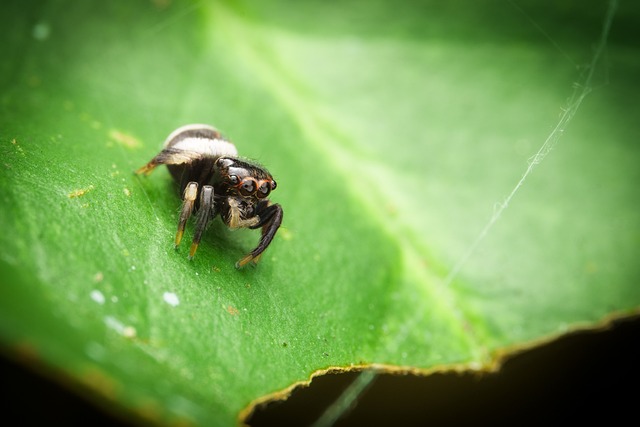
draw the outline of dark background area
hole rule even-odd
[[[335,426],[386,425],[420,426],[425,425],[454,425],[462,423],[487,424],[507,424],[568,422],[613,425],[637,419],[640,377],[640,316],[615,322],[611,328],[601,331],[583,331],[570,334],[549,343],[515,355],[508,359],[499,373],[485,375],[444,373],[422,376],[381,374],[360,398],[357,405],[338,422]],[[34,372],[30,366],[2,357],[0,361],[3,418],[17,420],[21,423],[109,426],[137,426],[145,423],[123,415],[100,400],[64,383],[51,374]],[[327,375],[314,379],[310,387],[297,389],[288,400],[259,407],[249,420],[250,426],[310,425],[356,377],[357,373]]]

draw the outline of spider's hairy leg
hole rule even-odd
[[[255,265],[259,260],[262,254],[267,248],[269,246],[281,224],[283,217],[283,210],[279,204],[266,205],[261,205],[257,213],[259,220],[257,224],[248,227],[252,229],[262,227],[262,233],[261,238],[256,248],[236,263],[236,268],[240,268],[251,262]]]
[[[165,148],[159,153],[154,157],[146,164],[135,171],[136,174],[140,174],[149,175],[158,165],[165,164],[169,164],[172,156],[168,149]]]
[[[135,174],[140,174],[149,175],[158,165],[158,163],[156,163],[152,160],[146,164],[135,171]]]
[[[184,190],[183,197],[183,201],[181,209],[178,223],[178,227],[175,238],[175,247],[178,247],[183,236],[184,231],[186,223],[193,211],[194,204],[197,197],[198,189],[198,183],[191,181],[186,186]]]
[[[189,259],[193,258],[196,252],[201,239],[202,234],[206,228],[209,221],[213,216],[215,207],[214,204],[214,188],[210,185],[203,185],[200,196],[200,204],[197,216],[196,226],[189,254]]]
[[[239,269],[250,263],[255,266],[259,261],[262,255],[262,254],[255,256],[250,253],[245,256],[239,260],[237,261],[235,265],[236,269]]]
[[[149,175],[157,166],[162,164],[169,165],[180,165],[192,162],[201,158],[202,158],[202,154],[196,151],[182,150],[172,147],[166,147],[146,164],[135,171],[136,174],[140,174]]]

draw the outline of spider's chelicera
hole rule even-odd
[[[159,164],[165,164],[179,185],[183,200],[180,212],[175,242],[176,249],[182,238],[187,221],[193,213],[196,217],[196,223],[189,258],[194,256],[208,222],[219,214],[223,222],[232,229],[240,228],[261,229],[261,237],[257,247],[237,262],[235,267],[240,268],[249,263],[255,264],[271,242],[282,222],[283,210],[279,204],[271,204],[267,196],[276,188],[276,182],[266,169],[250,161],[240,158],[234,145],[223,137],[216,129],[210,126],[197,124],[184,126],[176,130],[167,138],[161,151],[135,173],[149,175]]]

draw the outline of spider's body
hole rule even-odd
[[[170,172],[179,185],[183,200],[175,241],[176,248],[181,240],[187,220],[193,213],[197,216],[195,229],[189,257],[194,256],[204,231],[209,221],[219,214],[224,223],[231,228],[262,228],[261,238],[256,248],[236,263],[236,267],[241,267],[250,262],[257,263],[261,255],[271,242],[282,221],[283,213],[280,204],[271,204],[268,198],[270,192],[276,188],[276,182],[266,169],[250,161],[239,158],[235,146],[227,140],[213,127],[206,125],[188,125],[175,130],[165,141],[163,150],[135,173],[149,175],[159,164],[166,164]]]

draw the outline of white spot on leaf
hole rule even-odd
[[[168,292],[164,292],[163,297],[164,301],[168,304],[175,307],[175,306],[179,305],[179,300],[178,296],[174,293]]]
[[[90,294],[92,300],[93,300],[99,304],[104,304],[105,300],[105,298],[103,294],[98,290],[93,290]]]

